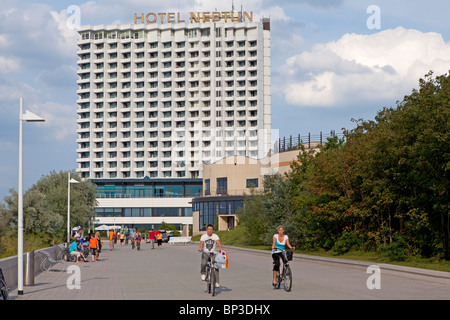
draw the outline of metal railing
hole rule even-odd
[[[322,133],[313,135],[310,132],[306,135],[291,135],[288,137],[279,138],[277,142],[275,142],[274,147],[274,153],[280,153],[288,151],[301,149],[300,148],[301,143],[306,149],[310,149],[319,148],[327,142],[327,138],[331,138],[336,137],[341,138],[345,135],[341,134],[336,134],[334,130],[327,134]]]
[[[199,198],[204,197],[212,197],[233,196],[240,196],[247,195],[251,194],[252,190],[252,188],[246,188],[246,189],[220,190],[215,192],[209,191],[205,191],[199,194],[195,196]],[[258,189],[257,186],[256,189]]]

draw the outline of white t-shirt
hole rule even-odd
[[[210,238],[207,234],[203,234],[199,240],[204,242],[203,251],[208,253],[215,252],[216,250],[216,245],[218,240],[220,240],[218,236],[217,235],[213,233]]]

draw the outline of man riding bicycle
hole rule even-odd
[[[199,252],[202,252],[201,265],[201,279],[204,281],[206,278],[206,266],[208,262],[211,258],[211,254],[215,254],[216,249],[217,245],[219,248],[218,253],[223,251],[221,243],[218,235],[213,233],[213,225],[209,224],[207,226],[207,233],[202,235],[200,239],[200,243]],[[214,268],[216,276],[216,280],[215,287],[218,288],[219,286],[219,269]]]
[[[273,236],[272,252],[273,264],[273,280],[272,285],[276,287],[276,281],[277,277],[280,267],[280,258],[284,259],[283,260],[283,264],[287,262],[286,256],[282,253],[285,251],[286,244],[292,251],[296,249],[290,245],[288,236],[284,234],[284,227],[280,225],[277,228],[278,233]]]
[[[142,237],[141,238],[141,234],[138,230],[135,234],[135,238],[137,249],[140,250],[140,245]]]

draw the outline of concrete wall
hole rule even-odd
[[[274,174],[276,171],[282,175],[290,171],[290,165],[294,162],[298,162],[297,158],[299,154],[302,151],[299,149],[294,149],[296,150],[292,150],[280,153],[273,154],[271,160],[271,165],[274,170]],[[314,152],[318,152],[319,150],[319,143],[311,143],[311,148]]]
[[[18,276],[17,278],[18,272],[17,256],[14,256],[0,259],[0,265],[8,287],[11,288],[17,286]],[[52,258],[57,259],[58,252],[60,252],[56,245],[52,247],[46,248],[35,251],[34,256],[34,273],[35,275],[41,272],[40,266],[42,262],[46,257],[44,254],[40,254],[39,252],[45,251],[51,254]],[[27,261],[26,257],[26,253],[24,253],[24,284],[25,282],[25,276]],[[64,244],[59,246],[64,249]]]

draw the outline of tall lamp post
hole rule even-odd
[[[70,241],[70,235],[71,231],[70,226],[70,184],[73,183],[79,183],[78,181],[72,178],[71,180],[70,175],[70,171],[68,174],[68,204],[67,223],[67,246],[69,245]]]
[[[19,170],[18,193],[18,295],[23,295],[23,231],[23,164],[22,166],[23,159],[23,141],[23,121],[32,122],[44,122],[44,119],[34,114],[27,110],[25,114],[23,114],[23,100],[24,99],[20,98],[19,130]]]

